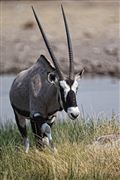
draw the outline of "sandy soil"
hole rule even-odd
[[[16,73],[31,66],[37,59],[41,54],[43,54],[50,58],[40,33],[37,26],[31,9],[31,5],[33,5],[42,23],[46,33],[52,46],[56,56],[57,57],[63,71],[66,72],[68,65],[68,55],[63,20],[60,7],[60,2],[58,1],[1,1],[1,9],[0,24],[1,28],[0,45],[0,54],[1,58],[0,67],[0,73]],[[64,1],[64,7],[68,21],[73,43],[74,51],[75,70],[78,72],[84,67],[85,67],[86,76],[89,72],[89,74],[94,75],[98,74],[103,75],[109,75],[120,78],[120,70],[119,47],[119,5],[117,1],[99,2],[95,3],[91,2],[86,3],[78,1]]]

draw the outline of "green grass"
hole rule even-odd
[[[78,179],[91,180],[95,179],[100,180],[114,179],[112,180],[120,179],[120,146],[113,145],[107,146],[100,146],[92,143],[97,137],[108,134],[116,134],[120,132],[120,125],[115,118],[108,120],[90,120],[87,124],[84,119],[73,121],[68,121],[61,123],[57,123],[53,128],[53,138],[55,143],[58,150],[57,154],[52,153],[47,147],[44,151],[36,151],[34,139],[30,128],[28,128],[30,140],[30,149],[28,154],[25,153],[22,145],[22,141],[18,131],[16,125],[12,125],[8,124],[0,128],[0,180],[63,180],[80,180]]]

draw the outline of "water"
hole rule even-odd
[[[113,112],[117,115],[120,114],[120,80],[116,79],[116,80],[109,78],[103,78],[97,77],[93,79],[89,78],[83,78],[79,83],[79,90],[77,96],[77,100],[79,108],[80,108],[81,114],[85,116],[85,117],[89,116],[89,117],[93,116],[98,117],[98,116],[111,117]],[[0,76],[0,121],[4,122],[9,121],[14,121],[14,115],[12,109],[10,105],[9,98],[9,90],[15,76],[11,76],[6,75],[8,76]]]

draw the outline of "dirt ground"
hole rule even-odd
[[[40,19],[45,31],[63,71],[65,72],[68,68],[68,55],[67,48],[65,31],[60,7],[61,1],[1,1],[0,22],[1,31],[0,42],[0,55],[1,59],[0,64],[0,73],[16,73],[31,66],[38,58],[42,54],[46,55],[50,60],[50,58],[36,23],[31,9],[31,5],[33,5]],[[120,78],[119,38],[119,3],[116,1],[108,1],[94,2],[90,1],[86,2],[76,1],[63,1],[63,3],[70,29],[74,51],[75,69],[78,73],[84,66],[86,74],[93,75],[99,74],[100,75],[108,75]]]

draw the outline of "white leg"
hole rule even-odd
[[[41,130],[42,134],[46,134],[47,138],[48,136],[49,141],[52,140],[51,131],[51,130],[50,126],[46,123],[44,123],[43,125],[42,123]]]
[[[45,137],[43,138],[43,143],[44,141],[47,141],[47,142],[45,142],[45,145],[49,146],[51,148],[52,151],[57,152],[57,149],[54,147],[54,143],[53,144],[52,135],[51,135],[51,129],[50,126],[47,123],[45,123],[41,126],[41,131],[43,134],[46,134],[47,137]],[[47,144],[46,143],[47,143]]]
[[[29,149],[29,139],[28,138],[24,138],[23,142],[24,144],[25,152],[28,153]]]

